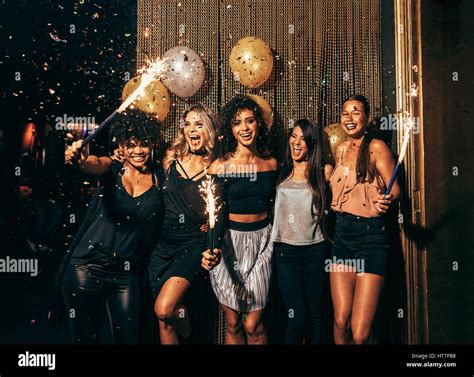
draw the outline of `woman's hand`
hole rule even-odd
[[[114,150],[114,154],[111,157],[112,160],[122,163],[124,162],[124,154],[122,148],[118,148]]]
[[[375,208],[377,209],[380,214],[386,214],[392,202],[393,195],[391,194],[386,194],[388,195],[382,194],[379,190],[379,194],[377,196],[375,200],[373,200]]]
[[[221,259],[221,250],[216,248],[215,247],[214,252],[212,256],[209,249],[202,253],[202,259],[201,266],[205,269],[209,271],[210,271],[214,268],[220,263]]]
[[[65,160],[67,164],[71,164],[74,162],[78,164],[82,164],[86,161],[88,157],[88,153],[87,148],[83,148],[80,152],[79,150],[82,144],[83,140],[76,140],[78,141],[74,141],[69,147],[68,146],[65,152]]]

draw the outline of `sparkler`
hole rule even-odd
[[[138,74],[141,74],[141,78],[139,86],[127,97],[123,103],[98,126],[93,133],[89,135],[84,139],[79,151],[79,152],[96,137],[99,132],[106,128],[115,117],[125,110],[136,100],[141,96],[144,95],[144,91],[149,84],[156,80],[160,79],[168,66],[164,59],[157,58],[157,59],[148,62],[147,66],[139,70]]]
[[[216,185],[210,175],[207,175],[205,180],[198,187],[204,200],[206,204],[206,212],[208,213],[209,225],[209,238],[210,252],[213,256],[214,244],[214,234],[215,224],[217,220],[217,214],[221,206],[217,206],[217,199],[215,191],[216,191]]]
[[[384,197],[389,194],[397,176],[401,163],[402,163],[407,150],[408,144],[410,139],[411,129],[413,128],[414,124],[414,123],[410,116],[408,124],[404,127],[404,133],[402,145],[398,159],[397,163],[393,172],[391,179],[387,188],[384,194]]]

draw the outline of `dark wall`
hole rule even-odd
[[[121,92],[126,82],[124,78],[127,71],[132,77],[136,69],[136,1],[98,0],[84,2],[63,0],[54,1],[44,0],[19,0],[0,3],[0,13],[2,17],[2,37],[0,66],[3,72],[0,78],[0,111],[2,115],[0,122],[0,174],[6,184],[0,187],[0,205],[3,210],[0,216],[0,232],[11,238],[16,230],[18,188],[25,172],[19,176],[15,175],[15,168],[21,165],[21,134],[26,123],[35,122],[39,131],[47,122],[55,129],[55,117],[94,117],[98,124],[119,105]]]
[[[430,344],[449,343],[474,343],[474,280],[472,276],[474,263],[473,199],[472,194],[473,182],[472,169],[474,165],[472,146],[474,113],[472,95],[474,80],[472,42],[474,38],[472,15],[474,11],[473,0],[430,1],[421,1],[423,89],[424,139],[425,147],[424,154],[426,191],[425,195],[428,236],[427,258],[429,339]]]

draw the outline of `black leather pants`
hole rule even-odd
[[[105,307],[108,317],[114,344],[136,344],[138,340],[140,296],[140,288],[139,277],[137,272],[125,271],[120,267],[104,260],[100,260],[81,265],[71,263],[67,268],[62,285],[62,292],[67,309],[74,343],[79,344],[100,344],[100,327],[102,315]]]

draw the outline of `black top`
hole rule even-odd
[[[205,203],[199,191],[199,186],[205,178],[205,175],[194,181],[195,177],[201,175],[202,171],[190,178],[181,165],[181,169],[185,173],[186,177],[181,176],[177,170],[176,165],[181,163],[177,160],[173,160],[168,169],[163,186],[163,199],[165,211],[164,219],[158,242],[153,253],[163,256],[175,256],[181,253],[191,250],[200,249],[202,253],[207,248],[206,233],[201,231],[200,227],[207,223],[208,219],[205,210]]]
[[[256,172],[252,174],[236,176],[230,175],[213,175],[213,178],[217,184],[218,189],[217,194],[222,200],[222,207],[218,215],[218,220],[216,226],[216,247],[220,248],[224,233],[224,229],[229,213],[238,214],[258,214],[264,212],[269,211],[274,201],[276,190],[276,183],[279,171],[273,171]]]
[[[267,171],[263,172],[256,172],[254,176],[244,177],[224,177],[225,181],[228,209],[229,213],[238,214],[258,214],[269,210],[271,203],[275,196],[275,186],[278,175],[278,171]]]
[[[138,264],[144,261],[156,233],[162,210],[162,191],[161,186],[163,174],[161,169],[152,169],[152,176],[153,184],[147,191],[136,197],[132,197],[126,190],[122,182],[122,177],[124,170],[121,164],[114,161],[109,172],[103,178],[103,187],[99,189],[87,212],[86,217],[72,245],[72,253],[71,262],[81,264],[91,261],[104,258],[118,258]]]

